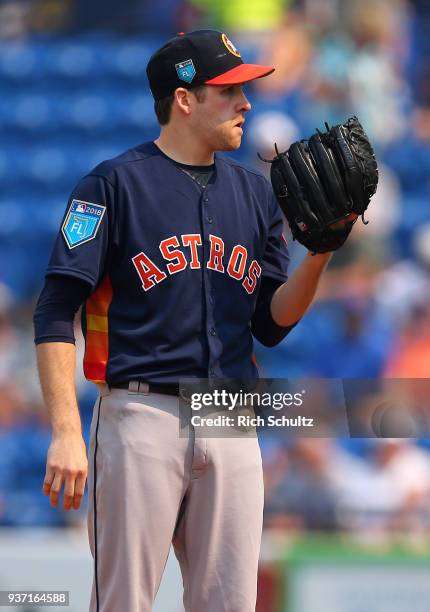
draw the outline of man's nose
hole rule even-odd
[[[246,112],[250,111],[252,107],[251,103],[249,101],[244,94],[243,106],[243,110]]]
[[[242,91],[242,97],[241,101],[240,110],[247,112],[251,110],[252,106],[251,104],[244,93]]]

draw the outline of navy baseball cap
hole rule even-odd
[[[240,84],[269,75],[275,70],[273,67],[244,63],[238,50],[229,39],[225,33],[213,30],[199,30],[186,34],[180,33],[169,41],[152,55],[147,66],[147,74],[151,91],[155,101],[171,95],[178,87],[192,88],[203,85],[227,85]]]

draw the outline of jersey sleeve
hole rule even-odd
[[[274,320],[271,313],[271,303],[273,295],[279,286],[284,283],[267,277],[263,277],[259,291],[256,307],[251,322],[251,328],[253,336],[263,345],[269,347],[273,347],[283,340],[290,331],[295,327],[296,323],[290,326],[283,327],[278,325]]]
[[[271,188],[270,187],[269,204],[269,227],[267,240],[262,262],[262,276],[284,282],[288,279],[288,268],[290,259],[286,240],[283,233],[284,228],[282,215],[279,206]]]
[[[74,189],[69,199],[67,207],[47,268],[46,275],[58,274],[73,276],[87,282],[93,289],[102,278],[110,245],[110,232],[114,211],[114,186],[102,176],[90,175],[83,178]]]
[[[47,342],[62,342],[75,343],[73,324],[75,315],[81,305],[88,297],[90,290],[89,284],[76,277],[61,275],[49,275],[46,279],[45,284],[39,297],[33,317],[36,345]]]

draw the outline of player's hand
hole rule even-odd
[[[80,433],[67,434],[59,436],[54,436],[48,451],[47,459],[46,472],[43,485],[43,492],[46,496],[50,496],[50,502],[52,507],[57,507],[62,487],[64,484],[64,501],[63,506],[66,511],[72,508],[79,509],[84,493],[88,469],[88,464],[85,443]]]
[[[347,216],[340,220],[330,225],[331,230],[332,229],[342,229],[348,223],[352,221],[355,221],[358,217],[357,213],[352,212],[347,215]]]

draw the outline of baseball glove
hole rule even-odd
[[[368,206],[371,198],[376,191],[378,180],[378,170],[373,148],[357,117],[352,117],[343,124],[330,127],[326,124],[326,132],[322,133],[318,130],[306,141],[295,142],[284,153],[279,153],[275,144],[276,156],[271,160],[263,160],[271,163],[271,182],[279,204],[289,223],[293,237],[314,253],[322,253],[336,250],[344,244],[358,216],[361,216],[365,224],[364,213]]]

